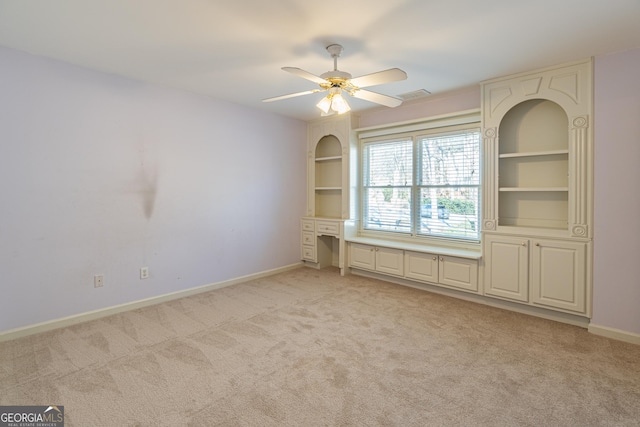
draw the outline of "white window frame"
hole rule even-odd
[[[480,134],[479,149],[480,154],[478,161],[482,160],[481,118],[479,109],[417,120],[374,127],[357,129],[359,158],[358,189],[358,234],[364,237],[379,238],[415,242],[424,241],[430,243],[436,243],[440,241],[456,244],[469,245],[478,245],[481,237],[480,223],[481,221],[482,179],[478,178],[477,233],[477,238],[447,237],[439,235],[419,234],[417,227],[421,208],[419,203],[412,202],[411,208],[412,222],[409,233],[368,229],[364,227],[363,221],[366,207],[364,178],[365,146],[371,143],[406,139],[408,137],[413,140],[413,167],[411,189],[411,195],[412,201],[418,199],[421,186],[418,182],[418,141],[423,137],[435,134],[444,134],[457,131],[474,130]],[[482,177],[481,170],[483,165],[479,164],[478,176]]]

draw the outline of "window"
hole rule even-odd
[[[474,241],[479,241],[480,189],[480,129],[471,125],[430,129],[400,135],[388,135],[362,139],[362,214],[361,223],[365,232],[397,233],[409,237],[434,237],[460,239]]]

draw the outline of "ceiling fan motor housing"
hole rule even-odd
[[[320,77],[332,83],[331,86],[342,85],[348,80],[352,78],[352,76],[350,73],[337,70],[326,72],[320,75]]]

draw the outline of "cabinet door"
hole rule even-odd
[[[375,254],[374,247],[366,245],[355,243],[349,243],[349,266],[359,268],[370,270],[375,270]]]
[[[540,240],[536,239],[531,249],[531,276],[532,300],[533,304],[555,307],[585,314],[586,308],[586,243],[548,240]]]
[[[447,256],[440,256],[439,261],[439,281],[441,284],[456,288],[477,292],[478,290],[478,264],[476,260],[466,259]]]
[[[526,302],[528,301],[528,239],[502,236],[486,235],[484,243],[485,271],[485,279],[484,294]]]
[[[404,252],[403,250],[387,248],[375,248],[375,267],[378,272],[400,276],[404,275],[404,265],[403,258]]]
[[[436,255],[432,254],[407,251],[405,253],[405,277],[421,281],[434,283],[438,283],[438,259]]]

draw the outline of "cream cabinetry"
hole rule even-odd
[[[356,144],[351,129],[358,124],[355,117],[347,114],[320,119],[309,123],[308,128],[307,177],[307,215],[302,219],[301,236],[302,261],[317,268],[328,266],[338,266],[344,275],[345,242],[343,238],[344,220],[354,217],[354,209],[352,204],[355,181],[351,179],[352,163],[356,158],[355,154]]]
[[[484,291],[485,295],[507,299],[552,309],[558,309],[576,314],[587,314],[587,290],[585,286],[587,266],[587,242],[558,240],[554,239],[531,238],[519,236],[486,235],[485,240],[485,277]]]
[[[313,219],[301,219],[302,239],[302,259],[306,261],[313,262],[317,262],[316,249],[317,245],[316,245],[315,222]]]
[[[362,269],[405,278],[404,279],[478,293],[478,262],[474,259],[468,259],[431,253],[421,252],[349,242],[349,266],[353,268]]]
[[[344,245],[343,232],[343,220],[318,219],[314,217],[306,217],[301,219],[301,258],[306,262],[311,264],[317,268],[323,268],[329,266],[336,266],[343,270],[344,267],[344,250],[341,250],[341,246]]]
[[[522,302],[528,302],[528,282],[529,270],[528,239],[505,236],[484,235],[484,250],[483,254],[485,261],[484,267],[485,273],[484,291],[485,295],[504,298]]]
[[[409,251],[406,251],[404,259],[405,263],[405,275],[407,278],[425,282],[437,283],[439,275],[438,264],[438,255],[434,254]]]
[[[410,251],[405,251],[405,278],[441,285],[452,288],[474,292],[478,292],[478,260],[461,258],[457,257]]]
[[[398,249],[372,246],[354,243],[349,243],[349,254],[350,266],[397,276],[403,276],[404,270],[403,251]]]
[[[487,81],[482,84],[483,132],[483,221],[484,295],[486,295],[590,317],[591,263],[590,259],[592,234],[593,152],[590,124],[592,111],[592,61],[587,60]]]
[[[532,242],[530,258],[531,274],[531,302],[535,305],[561,309],[568,311],[582,314],[586,313],[587,290],[585,286],[586,276],[587,242],[568,242],[546,239],[534,239]]]
[[[444,286],[474,292],[478,292],[478,261],[467,259],[448,256],[439,256],[439,278],[438,283]]]
[[[483,207],[483,230],[518,234],[523,232],[580,238],[591,237],[592,207],[592,148],[590,124],[592,105],[592,61],[574,63],[485,82],[482,89],[483,101],[484,200]]]
[[[352,129],[357,126],[357,118],[347,114],[311,121],[308,126],[308,149],[307,176],[308,186],[307,217],[342,219],[354,218],[351,205],[353,193],[355,189],[355,180],[350,179],[352,164],[356,159],[355,153],[356,144]]]

